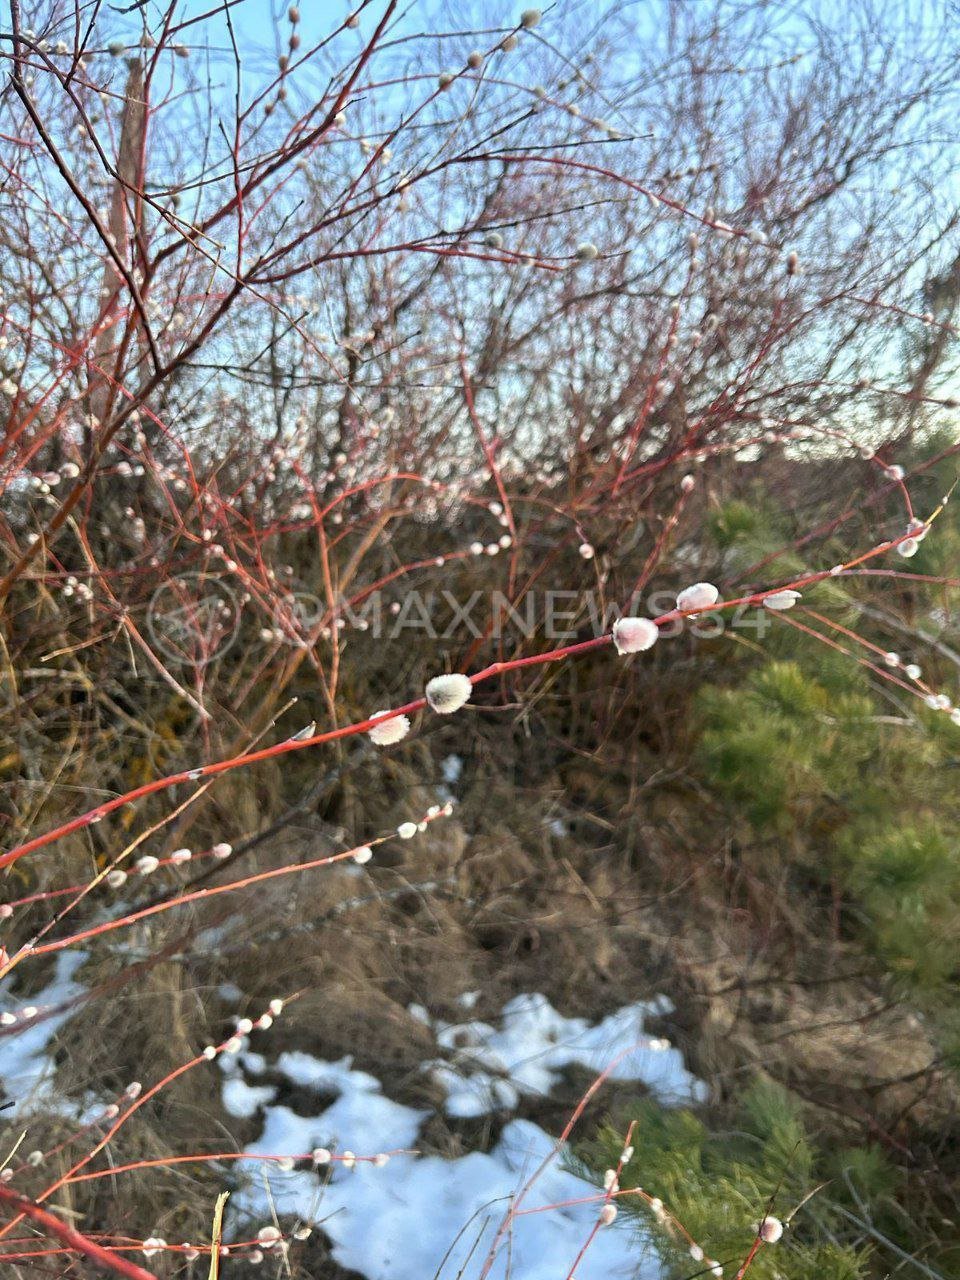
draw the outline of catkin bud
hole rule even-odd
[[[682,611],[687,611],[706,608],[716,603],[719,598],[719,590],[712,584],[704,582],[698,582],[684,589],[678,594],[676,602],[677,608]]]
[[[614,625],[612,631],[615,647],[620,655],[644,651],[652,647],[659,637],[659,630],[656,624],[650,619],[638,617],[626,617],[618,620]]]
[[[458,673],[433,677],[426,685],[425,694],[428,703],[437,714],[446,715],[457,711],[469,701],[473,686],[468,677]]]
[[[778,1242],[782,1238],[784,1227],[780,1220],[772,1216],[766,1216],[756,1227],[756,1233],[765,1243],[770,1244]]]
[[[373,743],[378,746],[392,745],[406,737],[410,730],[410,722],[407,716],[399,715],[372,726],[368,731],[368,735]],[[371,719],[378,719],[391,714],[388,710],[372,712]]]
[[[791,589],[786,589],[772,593],[764,598],[762,602],[764,607],[776,611],[784,611],[793,607],[797,600],[801,599],[801,593]]]

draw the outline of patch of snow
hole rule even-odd
[[[451,1117],[468,1118],[516,1105],[520,1095],[547,1096],[558,1082],[561,1070],[576,1063],[597,1075],[622,1055],[610,1072],[611,1080],[640,1080],[665,1104],[703,1099],[705,1087],[685,1069],[680,1053],[666,1041],[644,1033],[645,1020],[669,1011],[669,1003],[662,998],[629,1006],[593,1025],[583,1018],[568,1018],[556,1011],[542,994],[519,994],[504,1007],[501,1030],[479,1021],[433,1024],[438,1045],[454,1054],[453,1063],[438,1059],[424,1065],[447,1093],[446,1110]]]
[[[438,1157],[395,1156],[383,1168],[360,1162],[350,1171],[335,1163],[324,1168],[331,1181],[322,1187],[316,1172],[281,1173],[268,1164],[235,1199],[235,1208],[266,1221],[273,1205],[279,1215],[292,1215],[307,1222],[319,1221],[331,1241],[334,1260],[372,1280],[423,1280],[423,1276],[476,1277],[512,1197],[555,1146],[547,1134],[531,1122],[516,1120],[507,1125],[496,1148],[489,1154],[476,1152],[452,1161]],[[508,1274],[528,1280],[557,1280],[568,1272],[597,1218],[600,1203],[566,1205],[562,1202],[598,1195],[597,1188],[552,1163],[530,1189],[511,1228],[509,1248],[503,1247],[490,1273],[491,1280],[505,1280]],[[344,1096],[317,1119],[300,1118],[285,1107],[270,1107],[263,1135],[253,1150],[279,1154],[304,1155],[318,1136],[339,1130],[355,1150],[367,1153],[415,1141],[421,1114],[365,1091],[354,1097]],[[660,1280],[661,1266],[649,1239],[636,1227],[600,1232],[577,1269],[578,1280]],[[368,1109],[373,1098],[379,1102],[375,1115]]]
[[[352,1168],[336,1160],[317,1169],[282,1170],[275,1161],[260,1163],[232,1202],[235,1214],[267,1222],[273,1212],[320,1225],[331,1241],[334,1260],[371,1280],[476,1279],[511,1201],[556,1146],[546,1132],[529,1121],[514,1119],[504,1127],[499,1143],[490,1153],[475,1152],[456,1159],[400,1153],[381,1166],[359,1160]],[[642,1081],[665,1102],[702,1097],[704,1087],[686,1071],[676,1049],[644,1033],[644,1020],[670,1008],[662,998],[628,1007],[596,1023],[561,1016],[542,995],[522,995],[506,1004],[499,1029],[474,1019],[460,1024],[434,1021],[422,1006],[411,1006],[411,1014],[435,1031],[438,1046],[454,1054],[454,1060],[424,1064],[446,1087],[448,1114],[479,1115],[492,1108],[512,1108],[523,1095],[549,1093],[564,1066],[577,1063],[599,1074],[621,1053],[624,1059],[609,1071],[612,1079]],[[313,1116],[302,1116],[283,1105],[266,1105],[262,1134],[247,1152],[252,1155],[308,1157],[315,1147],[367,1156],[415,1147],[428,1114],[385,1098],[377,1078],[353,1068],[350,1057],[331,1063],[297,1051],[278,1055],[275,1068],[292,1083],[336,1099]],[[564,1169],[556,1157],[528,1190],[490,1273],[491,1280],[555,1280],[567,1274],[596,1222],[602,1204],[596,1187]],[[599,1232],[577,1268],[577,1280],[660,1280],[663,1268],[643,1224],[622,1216],[617,1225]],[[467,1011],[476,1005],[475,992],[458,1001]],[[249,1071],[252,1054],[241,1059]]]
[[[455,785],[459,780],[462,774],[463,764],[463,759],[459,756],[455,754],[449,754],[441,763],[441,770],[444,782],[450,786]]]
[[[444,783],[437,788],[438,798],[444,803],[456,800],[452,789],[459,781],[462,775],[463,765],[463,758],[455,754],[450,754],[444,758],[441,764],[441,775]]]
[[[51,1095],[50,1087],[56,1067],[47,1050],[50,1042],[59,1028],[74,1011],[70,1006],[45,1017],[45,1009],[69,1006],[85,989],[73,980],[73,976],[87,958],[85,951],[62,951],[57,956],[54,976],[50,984],[26,1001],[16,1000],[9,994],[8,983],[0,984],[0,1012],[20,1015],[25,1007],[36,1007],[37,1016],[6,1027],[0,1027],[0,1087],[8,1098],[15,1100],[16,1106],[7,1115],[14,1118],[29,1103],[37,1103],[42,1099],[46,1105],[62,1107]]]
[[[222,1095],[223,1105],[228,1114],[236,1118],[246,1119],[254,1116],[259,1107],[274,1102],[276,1095],[276,1088],[271,1086],[255,1086],[247,1084],[240,1075],[233,1075],[223,1084]]]

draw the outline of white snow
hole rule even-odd
[[[241,1076],[232,1076],[223,1084],[222,1095],[223,1105],[228,1114],[236,1118],[249,1118],[255,1115],[259,1107],[275,1101],[276,1089],[272,1086],[250,1086]]]
[[[438,797],[442,803],[455,801],[454,788],[461,779],[463,768],[463,759],[455,754],[450,754],[444,758],[441,764],[441,772],[442,782],[437,788]]]
[[[331,1240],[335,1261],[373,1280],[418,1280],[435,1275],[446,1255],[441,1275],[453,1280],[471,1259],[466,1277],[475,1277],[511,1199],[554,1146],[546,1132],[528,1121],[516,1120],[507,1125],[496,1148],[489,1154],[476,1152],[452,1161],[437,1157],[394,1156],[382,1169],[364,1162],[347,1171],[336,1164],[329,1166],[331,1181],[322,1189],[316,1172],[280,1173],[270,1164],[234,1202],[261,1222],[268,1220],[271,1198],[277,1213],[319,1222]],[[597,1195],[597,1189],[552,1163],[521,1203],[525,1212],[515,1219],[510,1235],[510,1273],[525,1280],[563,1280],[598,1216],[600,1202],[553,1208],[559,1202]],[[386,1147],[409,1145],[416,1137],[422,1114],[367,1092],[344,1096],[317,1120],[296,1116],[286,1107],[270,1108],[262,1137],[251,1151],[299,1155],[309,1152],[313,1139],[336,1130],[348,1134],[352,1149],[369,1154]],[[600,1232],[578,1269],[579,1280],[603,1280],[617,1276],[658,1280],[661,1266],[649,1242],[630,1229]],[[508,1250],[503,1250],[491,1272],[491,1280],[506,1280]],[[270,1184],[269,1198],[263,1186],[263,1176]]]
[[[234,1213],[262,1224],[275,1213],[321,1224],[331,1242],[335,1261],[373,1280],[476,1279],[510,1202],[555,1144],[545,1131],[527,1120],[512,1119],[505,1126],[495,1149],[454,1159],[401,1153],[381,1167],[363,1161],[348,1169],[336,1161],[321,1168],[283,1172],[275,1162],[259,1162],[233,1201]],[[631,1006],[596,1023],[560,1015],[542,995],[522,995],[507,1003],[499,1028],[477,1020],[451,1024],[433,1020],[422,1006],[410,1011],[434,1031],[439,1049],[452,1053],[451,1063],[438,1058],[423,1066],[444,1084],[448,1114],[468,1117],[515,1106],[523,1095],[548,1094],[564,1066],[576,1063],[597,1074],[624,1053],[611,1078],[642,1082],[666,1102],[701,1097],[704,1087],[687,1072],[676,1050],[644,1033],[644,1020],[669,1008],[663,999]],[[272,1066],[292,1083],[336,1100],[305,1117],[282,1105],[266,1105],[263,1131],[248,1154],[307,1157],[316,1146],[367,1156],[416,1147],[423,1123],[431,1113],[392,1102],[374,1076],[354,1069],[350,1058],[328,1063],[301,1052],[281,1053]],[[562,1202],[598,1196],[597,1188],[560,1167],[555,1158],[527,1192],[489,1275],[493,1280],[563,1280],[596,1222],[603,1202],[565,1206]],[[615,1226],[600,1230],[577,1269],[578,1280],[660,1280],[661,1265],[652,1243],[632,1216],[622,1215]],[[232,1099],[247,1102],[258,1086],[248,1086]],[[260,1064],[248,1056],[240,1060],[252,1075]],[[473,1008],[476,993],[468,993],[460,1007]]]
[[[28,1020],[21,1020],[9,1027],[0,1027],[0,1086],[8,1098],[15,1100],[17,1106],[5,1115],[14,1117],[29,1104],[43,1100],[45,1105],[62,1108],[62,1102],[58,1103],[49,1087],[55,1071],[55,1065],[47,1051],[49,1043],[59,1028],[74,1010],[69,1006],[85,989],[71,979],[85,960],[87,953],[83,951],[64,951],[57,954],[54,977],[47,986],[26,1000],[16,1000],[9,993],[9,983],[0,984],[0,1011],[20,1015],[24,1008],[35,1007],[38,1015]],[[45,1016],[47,1009],[62,1010]]]
[[[437,1059],[425,1066],[447,1092],[446,1112],[452,1117],[469,1118],[505,1107],[514,1108],[522,1094],[545,1096],[556,1086],[562,1068],[577,1064],[597,1075],[623,1054],[610,1073],[611,1080],[640,1080],[664,1103],[696,1100],[703,1096],[703,1086],[684,1069],[681,1055],[664,1040],[644,1034],[645,1019],[669,1011],[669,1004],[662,999],[631,1005],[593,1025],[583,1018],[567,1018],[556,1011],[543,995],[526,994],[517,996],[504,1007],[501,1030],[481,1021],[433,1024],[438,1045],[455,1053],[453,1063]]]

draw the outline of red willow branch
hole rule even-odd
[[[125,1277],[129,1280],[157,1280],[153,1274],[121,1255],[96,1243],[36,1203],[0,1182],[0,1202],[8,1204],[20,1214],[29,1218],[68,1247],[81,1253],[101,1270]]]
[[[39,849],[100,820],[124,806],[177,785],[198,781],[292,752],[365,732],[388,716],[366,719],[300,740],[290,739],[253,752],[161,777],[116,797],[89,811],[0,855],[0,870]],[[474,686],[508,672],[561,661],[613,644],[613,635],[609,632],[597,637],[537,654],[495,662],[468,678]],[[739,606],[762,605],[764,597],[776,591],[809,587],[835,576],[835,569],[805,574],[789,583],[750,592],[734,599],[722,600],[713,605],[690,610],[673,609],[651,620],[658,626],[694,615],[701,615]],[[844,570],[856,569],[866,561],[893,549],[910,535],[904,534],[897,538],[883,542],[838,567]],[[427,705],[424,696],[389,711],[389,718],[417,713]]]

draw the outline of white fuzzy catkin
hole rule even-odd
[[[783,611],[792,608],[801,597],[801,593],[792,589],[786,589],[772,593],[762,600],[764,607],[776,611]]]
[[[453,713],[461,708],[469,701],[472,691],[472,684],[467,676],[457,673],[435,677],[428,681],[425,690],[426,699],[431,708],[438,714],[444,715]]]
[[[397,829],[397,833],[401,839],[410,839],[417,834],[418,828],[416,823],[410,822],[404,822],[399,825]]]
[[[383,723],[372,726],[368,731],[368,735],[373,743],[378,746],[392,745],[406,737],[410,730],[410,721],[406,715],[397,715]],[[389,710],[380,710],[371,714],[370,719],[376,719],[390,715]]]
[[[682,611],[687,611],[706,608],[716,603],[719,598],[719,591],[713,584],[705,582],[698,582],[682,590],[678,595],[676,601],[677,608]]]
[[[623,617],[614,624],[612,631],[615,647],[620,655],[644,651],[652,647],[659,635],[659,630],[656,624],[650,619],[638,617]]]
[[[612,1224],[616,1218],[618,1210],[616,1205],[612,1203],[607,1203],[602,1207],[599,1217],[601,1226],[608,1226]]]
[[[368,846],[361,846],[354,851],[353,856],[353,861],[358,864],[362,865],[367,863],[372,859],[373,855],[372,849]]]
[[[781,1238],[783,1234],[783,1225],[781,1221],[775,1217],[771,1216],[767,1216],[761,1222],[757,1224],[757,1234],[765,1243],[770,1244],[778,1242]]]

